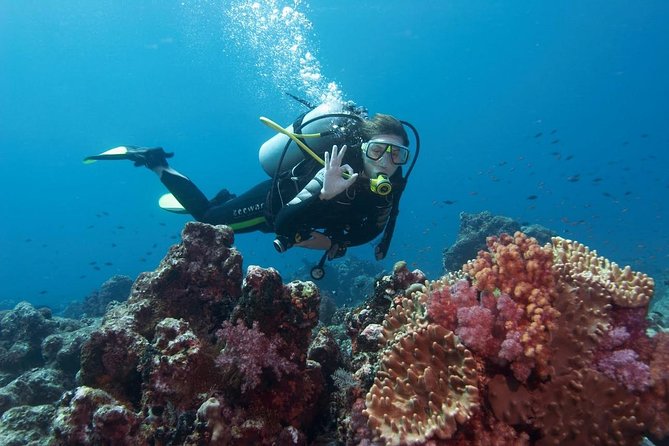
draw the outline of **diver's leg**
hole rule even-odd
[[[144,166],[156,173],[161,181],[184,208],[189,213],[197,220],[201,220],[201,216],[207,211],[210,205],[209,201],[201,191],[186,177],[170,167],[166,160],[175,154],[166,152],[160,147],[155,147],[151,148],[131,146],[123,146],[112,150],[116,152],[112,154],[107,153],[94,157],[88,157],[92,159],[124,159],[132,161],[136,167]]]
[[[204,221],[203,217],[210,208],[210,202],[202,192],[190,179],[168,166],[160,166],[151,169],[158,175],[161,181],[188,213],[192,215],[197,221]]]
[[[264,181],[238,197],[225,190],[221,191],[210,201],[191,180],[169,166],[166,159],[172,154],[166,154],[160,147],[150,149],[136,149],[131,152],[136,166],[144,165],[158,175],[161,181],[184,208],[190,214],[197,220],[205,223],[230,225],[236,232],[247,232],[259,230],[265,232],[272,232],[265,218],[265,204],[273,180]]]
[[[225,224],[233,228],[236,233],[241,233],[255,231],[272,232],[270,227],[265,218],[265,207],[268,193],[272,185],[272,180],[267,180],[260,183],[238,197],[233,198],[222,204],[209,206],[208,210],[198,219],[201,221],[214,224]]]

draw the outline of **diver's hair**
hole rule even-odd
[[[367,141],[378,135],[396,135],[402,138],[403,145],[408,146],[409,142],[408,136],[404,127],[399,120],[390,115],[382,114],[377,114],[370,119],[363,121],[360,127],[360,133],[363,140]]]

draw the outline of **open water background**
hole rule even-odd
[[[159,145],[177,153],[171,163],[211,196],[223,187],[238,193],[266,178],[257,161],[257,148],[274,133],[257,120],[262,114],[286,125],[303,110],[282,92],[286,90],[315,102],[334,83],[334,91],[377,112],[389,113],[413,123],[421,133],[421,155],[404,198],[392,250],[383,266],[402,258],[436,278],[441,272],[441,251],[456,239],[459,213],[487,210],[525,222],[542,224],[569,238],[579,240],[615,262],[655,275],[669,270],[668,199],[669,3],[665,1],[593,1],[537,2],[462,0],[389,1],[170,1],[0,0],[0,300],[21,300],[57,306],[83,298],[113,274],[131,275],[155,268],[188,219],[158,210],[157,199],[165,191],[152,173],[121,161],[82,165],[81,158],[122,144]],[[319,253],[295,249],[281,256],[273,251],[270,235],[244,234],[236,238],[246,264],[277,267],[286,280],[305,262],[317,262]],[[372,259],[372,245],[350,249],[349,255]]]

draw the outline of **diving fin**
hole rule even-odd
[[[87,165],[99,160],[129,160],[134,162],[136,167],[144,165],[149,166],[165,163],[164,159],[174,157],[174,153],[164,151],[161,147],[153,148],[148,148],[133,146],[118,146],[96,155],[86,157],[83,161]]]
[[[127,159],[128,147],[124,146],[119,146],[96,155],[86,157],[83,161],[85,164],[89,164],[93,163],[98,160],[118,160]]]
[[[161,196],[159,200],[159,206],[164,210],[175,213],[185,214],[189,213],[185,209],[172,193],[168,193]],[[220,205],[236,197],[236,195],[231,193],[226,189],[222,189],[210,202],[211,206]]]
[[[170,192],[161,196],[159,200],[159,206],[164,210],[175,213],[184,214],[188,213],[178,200]]]

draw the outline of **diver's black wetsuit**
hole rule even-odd
[[[381,196],[370,191],[369,182],[360,178],[347,190],[330,200],[320,200],[319,195],[322,184],[322,170],[317,174],[303,187],[289,178],[278,181],[278,191],[272,194],[272,209],[269,213],[267,209],[273,181],[269,180],[262,182],[243,194],[228,200],[215,198],[210,201],[189,179],[166,170],[161,174],[161,181],[189,213],[198,221],[213,224],[225,224],[230,226],[237,232],[248,232],[252,231],[273,232],[294,241],[297,233],[307,238],[310,230],[321,230],[342,248],[364,244],[372,240],[382,232],[388,220],[393,201],[393,195]]]

